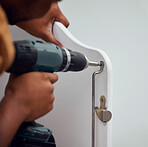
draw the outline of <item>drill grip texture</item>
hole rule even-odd
[[[63,59],[61,48],[51,43],[46,43],[39,41],[24,40],[22,41],[16,41],[14,42],[16,51],[15,59],[11,67],[8,71],[8,72],[18,74],[22,74],[28,72],[34,71],[45,72],[56,72],[61,66]]]

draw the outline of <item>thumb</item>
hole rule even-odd
[[[44,72],[42,73],[41,73],[45,80],[49,80],[53,85],[58,79],[58,75],[54,73],[48,73]]]
[[[66,28],[68,27],[70,23],[69,22],[60,9],[57,3],[56,7],[57,5],[57,10],[58,12],[56,16],[54,21],[58,21],[62,23]]]
[[[57,16],[55,21],[59,21],[60,22],[67,28],[69,25],[70,24],[66,17],[62,14],[64,13],[61,13],[58,17]]]
[[[61,43],[58,41],[56,39],[50,31],[46,31],[46,32],[42,37],[42,38],[44,41],[53,43],[57,45],[58,46],[63,47]]]

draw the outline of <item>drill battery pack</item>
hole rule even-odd
[[[9,147],[56,147],[54,136],[52,135],[52,131],[49,129],[40,124],[37,123],[33,121],[34,122],[26,122],[21,125],[18,131],[14,137]]]

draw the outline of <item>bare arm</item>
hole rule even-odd
[[[17,98],[11,97],[8,96],[4,97],[0,105],[0,140],[1,144],[0,145],[1,147],[5,147],[8,146],[13,137],[21,124],[25,119],[25,118],[27,114],[26,110],[23,110],[23,108],[19,106],[19,105],[16,101],[12,101]]]

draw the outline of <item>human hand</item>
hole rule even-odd
[[[53,85],[57,80],[58,78],[56,74],[49,73],[45,73],[33,72],[31,73],[27,73],[19,76],[15,76],[11,75],[8,82],[5,92],[5,96],[4,97],[0,103],[0,142],[0,146],[5,147],[7,147],[16,133],[20,125],[25,121],[32,121],[47,113],[53,109],[54,94],[53,93],[54,88]]]
[[[68,21],[59,8],[58,4],[57,3],[56,1],[54,4],[53,2],[48,12],[42,17],[38,19],[31,20],[18,23],[17,22],[17,26],[18,26],[34,36],[38,37],[44,40],[45,41],[53,43],[59,46],[62,46],[61,43],[56,40],[52,33],[52,28],[55,21],[59,21],[60,22],[66,27],[70,26]]]
[[[13,101],[13,103],[18,110],[19,114],[22,110],[22,114],[20,115],[24,115],[24,121],[31,121],[36,119],[52,110],[53,109],[54,93],[53,95],[54,88],[53,84],[58,80],[57,74],[47,73],[31,72],[33,73],[28,73],[18,76],[11,75],[8,82],[5,92],[5,96],[7,99],[7,101]]]

